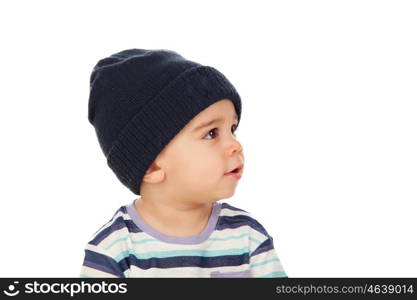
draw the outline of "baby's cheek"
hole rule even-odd
[[[192,183],[196,184],[203,180],[207,182],[216,177],[222,174],[224,168],[221,164],[221,162],[217,160],[215,154],[202,151],[200,151],[197,149],[193,149],[193,151],[183,152],[181,154],[177,153],[175,160],[172,161],[170,170],[173,174],[174,172],[178,178],[178,182],[188,183]]]

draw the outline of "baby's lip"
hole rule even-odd
[[[226,173],[224,174],[232,173],[232,172],[241,174],[243,170],[244,166],[243,162],[242,164],[240,164],[236,166],[232,169]]]

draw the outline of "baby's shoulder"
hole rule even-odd
[[[240,208],[231,205],[223,201],[221,210],[219,223],[227,224],[234,228],[245,226],[262,234],[266,236],[270,236],[266,230],[262,224],[249,212]]]
[[[126,237],[130,232],[138,230],[134,225],[130,217],[127,212],[126,205],[119,207],[108,222],[103,225],[91,236],[89,241],[88,246],[93,248],[97,250],[107,250],[116,241]]]

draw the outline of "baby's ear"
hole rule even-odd
[[[158,164],[154,161],[148,169],[145,174],[143,178],[143,181],[150,183],[157,183],[161,181],[164,177],[164,172]]]
[[[153,172],[158,169],[159,169],[159,167],[155,161],[153,162],[152,163],[148,169],[145,174],[145,176],[152,173]]]

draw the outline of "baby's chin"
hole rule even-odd
[[[200,193],[196,193],[195,196],[196,201],[202,204],[205,203],[214,203],[219,201],[225,199],[232,197],[234,195],[235,191],[234,189],[212,189],[209,191]]]
[[[216,202],[223,199],[231,198],[235,194],[237,186],[238,181],[233,179],[222,177],[221,180],[206,182],[201,181],[195,182],[196,177],[189,181],[176,182],[175,184],[170,184],[169,192],[179,195],[186,195],[185,197],[190,199],[195,199],[195,202],[202,203]]]
[[[226,199],[230,198],[234,196],[236,190],[236,186],[234,187],[233,187],[218,189],[215,193],[215,197],[213,198],[217,199],[216,201],[224,199]]]

